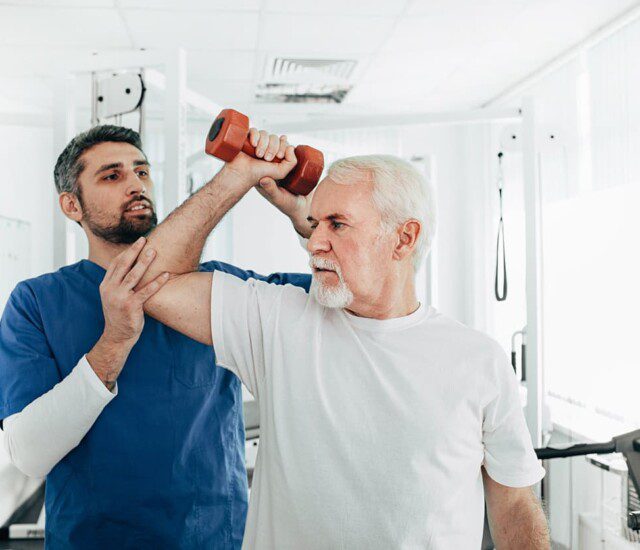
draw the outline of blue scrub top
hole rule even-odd
[[[141,337],[129,356],[118,381],[119,395],[107,405],[81,443],[59,462],[46,478],[46,548],[102,548],[106,549],[177,548],[235,549],[241,546],[247,507],[247,483],[244,459],[244,431],[240,382],[232,373],[215,365],[214,349],[190,339],[147,316]],[[20,283],[11,295],[0,322],[0,420],[18,412],[67,376],[97,341],[105,327],[98,287],[106,271],[86,259],[56,272]],[[201,265],[203,271],[221,270],[246,280],[253,277],[277,284],[291,283],[309,290],[310,275],[277,273],[266,278],[217,261]]]

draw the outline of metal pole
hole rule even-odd
[[[146,147],[147,128],[146,127],[146,109],[147,111],[146,102],[146,70],[143,66],[140,70],[140,77],[142,82],[143,88],[143,98],[139,108],[139,132],[143,148]]]
[[[97,126],[99,121],[97,111],[97,87],[98,85],[96,72],[92,72],[91,75],[92,86],[91,99],[91,126],[93,127]]]
[[[164,111],[165,116],[164,125],[164,166],[162,186],[162,202],[161,217],[165,216],[177,206],[185,195],[186,174],[186,58],[184,50],[179,49],[168,56],[165,66],[166,74],[166,79]]]
[[[58,157],[75,133],[75,123],[74,86],[75,78],[67,73],[62,73],[56,77],[54,85],[53,141],[54,159]],[[68,221],[60,210],[57,191],[53,190],[53,194],[51,206],[53,210],[53,268],[57,269],[67,264],[75,256],[73,243],[69,242],[73,234],[68,225]]]
[[[522,125],[523,141],[523,163],[525,214],[526,256],[526,293],[527,315],[527,345],[526,349],[527,379],[527,403],[525,414],[534,447],[540,447],[542,442],[542,421],[541,417],[543,393],[543,357],[542,324],[542,260],[541,217],[541,197],[535,134],[535,114],[533,98],[524,98],[522,107],[523,115]]]
[[[491,108],[457,112],[413,113],[380,114],[374,115],[343,115],[339,117],[331,117],[325,116],[299,121],[289,121],[285,123],[278,123],[270,124],[271,131],[290,134],[298,132],[306,132],[366,128],[412,125],[436,125],[482,123],[500,120],[519,120],[520,114],[519,109],[507,108]]]

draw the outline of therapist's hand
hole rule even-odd
[[[105,325],[102,336],[94,347],[87,355],[87,361],[108,389],[112,390],[131,350],[137,341],[144,327],[144,303],[164,285],[169,277],[165,272],[138,290],[134,289],[155,258],[155,251],[149,248],[141,255],[146,239],[140,238],[137,242],[120,254],[112,261],[100,286],[100,294],[102,302]]]

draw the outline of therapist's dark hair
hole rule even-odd
[[[80,196],[80,189],[78,183],[78,179],[85,167],[81,157],[88,150],[96,145],[106,142],[117,142],[128,143],[142,151],[142,143],[139,133],[131,129],[119,126],[109,125],[99,125],[74,137],[65,148],[58,158],[54,170],[54,181],[58,193],[69,192]]]

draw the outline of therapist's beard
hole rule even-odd
[[[320,281],[316,273],[313,274],[310,290],[310,294],[315,298],[318,303],[326,307],[331,308],[340,309],[348,307],[353,301],[354,297],[352,292],[348,287],[342,275],[339,265],[326,259],[318,257],[311,257],[310,264],[311,268],[329,269],[335,271],[339,281],[337,285],[327,285]]]
[[[105,241],[116,244],[131,244],[137,241],[140,237],[145,236],[157,225],[157,218],[154,206],[151,200],[145,197],[144,199],[149,203],[152,212],[150,216],[138,217],[133,216],[129,219],[125,217],[124,209],[118,223],[110,225],[104,225],[97,220],[101,217],[94,210],[88,209],[83,205],[83,222],[86,223],[88,229],[95,235]],[[139,197],[134,200],[140,200]]]

